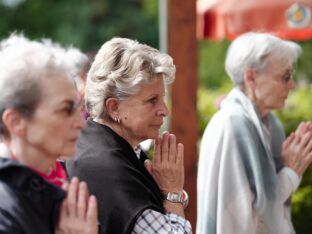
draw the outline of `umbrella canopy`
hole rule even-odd
[[[312,23],[311,18],[312,4],[312,0],[227,0],[197,0],[197,37],[201,39],[205,38],[213,40],[221,40],[227,38],[231,40],[242,33],[250,31],[267,32],[273,33],[284,38],[296,40],[306,40],[312,38]]]

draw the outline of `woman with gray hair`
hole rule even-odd
[[[175,68],[171,57],[148,46],[126,38],[114,38],[104,44],[98,52],[88,74],[85,92],[86,105],[91,117],[87,122],[87,128],[82,131],[82,135],[78,141],[78,156],[68,161],[67,168],[70,176],[77,176],[88,183],[90,192],[96,195],[99,203],[99,220],[101,224],[101,233],[191,233],[190,223],[184,218],[184,209],[187,204],[188,197],[183,188],[184,183],[183,144],[177,144],[175,136],[166,132],[160,137],[159,130],[163,122],[164,117],[168,115],[168,110],[163,99],[165,95],[165,85],[174,82]],[[155,139],[155,148],[153,161],[148,160],[147,156],[138,147],[139,143],[147,139]]]
[[[222,102],[220,110],[213,116],[204,133],[201,144],[199,161],[197,191],[198,189],[197,233],[221,234],[232,233],[249,234],[256,233],[285,234],[294,233],[290,215],[290,199],[300,183],[300,178],[311,162],[312,158],[311,123],[302,123],[294,134],[285,140],[284,131],[280,122],[271,111],[283,108],[288,94],[295,86],[293,79],[293,66],[301,52],[301,48],[295,43],[283,40],[267,33],[247,33],[237,38],[231,45],[228,51],[225,64],[226,70],[235,87]]]
[[[56,159],[62,155],[73,155],[75,151],[75,145],[81,130],[85,125],[84,119],[80,109],[80,99],[72,78],[72,67],[69,61],[64,62],[62,53],[56,52],[56,47],[39,41],[31,41],[20,35],[11,35],[8,39],[1,42],[0,55],[0,136],[9,151],[7,157],[0,157],[0,233],[22,233],[31,234],[56,233],[60,234],[73,233],[93,234],[98,233],[97,218],[97,204],[94,196],[89,197],[86,183],[80,182],[74,177],[71,182],[63,184],[63,190],[51,177],[51,172],[54,168]]]

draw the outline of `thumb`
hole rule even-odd
[[[147,158],[144,162],[144,165],[147,171],[152,175],[152,161],[148,159]]]

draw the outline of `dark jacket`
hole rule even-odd
[[[141,160],[139,160],[130,144],[108,127],[97,123],[91,120],[87,120],[87,128],[83,129],[78,144],[77,150],[78,154],[77,157],[69,159],[66,165],[70,176],[77,176],[83,181],[87,182],[90,193],[97,197],[99,206],[99,219],[101,226],[101,233],[116,234],[131,233],[138,216],[146,209],[152,209],[164,213],[163,202],[161,193],[156,183],[144,166],[143,162],[147,155],[141,154]]]
[[[4,158],[0,158],[0,234],[6,233],[11,234],[51,234],[55,232],[55,226],[57,222],[60,205],[65,196],[65,192],[56,186],[48,182],[31,169],[20,164],[16,161]]]

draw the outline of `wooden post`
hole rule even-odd
[[[184,143],[185,149],[185,190],[190,194],[190,201],[189,206],[186,211],[186,217],[191,223],[195,234],[196,216],[196,189],[197,167],[197,149],[198,131],[197,106],[198,66],[198,49],[196,35],[196,0],[168,0],[168,33],[169,39],[168,52],[173,58],[177,69],[176,78],[171,90],[172,106],[171,130],[177,137],[178,142]]]

